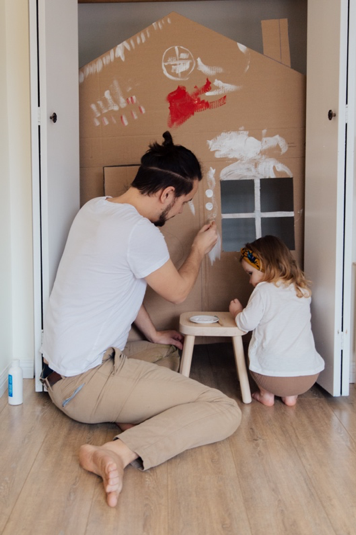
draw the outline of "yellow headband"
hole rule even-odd
[[[241,255],[241,259],[245,260],[248,263],[253,267],[262,272],[264,271],[262,268],[260,259],[257,258],[251,250],[244,247],[240,250]]]

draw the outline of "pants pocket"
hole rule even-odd
[[[75,389],[71,396],[63,400],[62,405],[63,408],[65,408],[70,402],[80,391],[83,387],[84,387],[85,383],[83,383]]]

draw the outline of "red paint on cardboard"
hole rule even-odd
[[[180,126],[197,112],[204,111],[208,109],[213,109],[221,106],[226,103],[226,96],[212,102],[207,101],[200,98],[200,95],[204,94],[211,89],[211,83],[209,79],[207,79],[205,84],[200,89],[196,86],[192,93],[189,94],[185,86],[178,86],[176,90],[172,92],[167,96],[167,100],[169,103],[169,107],[170,115],[168,121],[168,127]]]

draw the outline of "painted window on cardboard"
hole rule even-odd
[[[294,238],[293,184],[293,177],[283,178],[250,178],[224,181],[220,181],[221,191],[222,243],[222,249],[227,252],[238,251],[246,242],[250,242],[264,235],[271,234],[280,237],[291,250],[295,249]]]
[[[221,212],[222,224],[222,250],[226,252],[239,251],[243,245],[265,235],[270,234],[277,236],[282,239],[291,250],[295,250],[293,179],[292,172],[283,160],[288,150],[288,144],[284,138],[279,135],[268,136],[266,130],[262,132],[261,139],[249,135],[248,131],[241,129],[237,131],[223,132],[215,138],[208,141],[209,149],[214,153],[216,158],[225,160],[228,164],[219,172],[220,184]],[[211,168],[209,172],[210,176],[214,176],[216,170]]]

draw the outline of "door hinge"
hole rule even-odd
[[[347,125],[348,121],[348,105],[346,105],[345,108],[345,122]]]
[[[39,106],[37,109],[37,115],[38,125],[42,124],[41,123],[41,109]]]
[[[344,347],[345,333],[343,332],[338,333],[340,334],[340,349],[343,350],[344,350]]]

